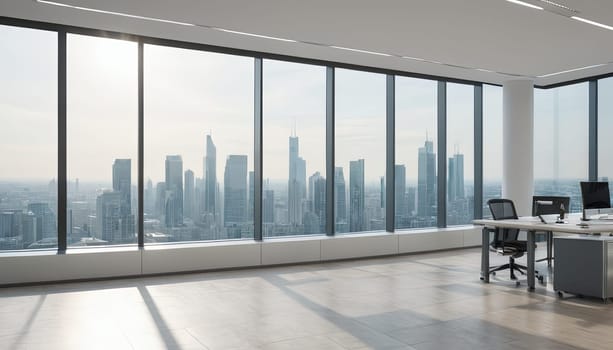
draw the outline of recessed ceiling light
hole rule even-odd
[[[518,0],[505,0],[507,1],[516,4],[524,6],[531,8],[540,10],[544,10],[543,8],[526,2]]]
[[[607,25],[597,22],[579,17],[575,16],[571,16],[570,18],[586,23],[603,28],[610,30],[613,30],[613,27],[608,25]]]

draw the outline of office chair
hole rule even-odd
[[[495,233],[494,238],[490,244],[490,250],[504,256],[509,256],[509,263],[502,265],[490,268],[489,274],[495,274],[495,272],[507,269],[510,269],[510,279],[517,280],[515,273],[516,271],[525,276],[528,267],[516,263],[514,260],[524,255],[527,251],[527,241],[518,240],[519,229],[501,228],[491,229]],[[494,220],[514,219],[518,219],[514,204],[510,199],[490,199],[487,203]],[[535,272],[539,280],[542,281],[542,277],[538,276],[538,271]],[[515,283],[519,286],[519,280]]]
[[[533,196],[532,205],[532,216],[555,214],[559,214],[563,205],[565,213],[568,213],[570,206],[570,197],[558,196]],[[553,231],[541,231],[536,233],[546,233],[547,257],[536,260],[537,262],[546,261],[550,267],[553,259],[552,249],[553,247]]]

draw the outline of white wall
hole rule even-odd
[[[0,285],[128,276],[137,276],[164,273],[208,270],[336,260],[342,259],[392,255],[477,246],[481,244],[480,228],[470,226],[463,226],[443,229],[428,229],[393,233],[379,232],[332,236],[318,236],[293,237],[269,239],[262,242],[250,241],[231,241],[147,246],[143,250],[136,247],[112,247],[89,249],[71,249],[65,255],[49,251],[9,252],[0,254]]]

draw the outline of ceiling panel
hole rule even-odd
[[[217,27],[251,33],[414,57],[459,66],[485,69],[512,75],[490,73],[398,58],[377,56],[300,43],[288,43],[221,32],[198,27],[186,27],[81,11],[41,4],[31,1],[8,0],[0,3],[0,11],[3,15],[128,32],[138,34],[329,60],[459,78],[499,83],[522,76],[534,79],[536,84],[546,84],[611,72],[613,65],[609,65],[542,78],[537,76],[605,63],[613,62],[613,31],[592,26],[551,12],[534,10],[502,0],[471,0],[465,1],[443,0],[412,1],[402,0],[313,0],[309,1],[281,0],[242,1],[236,0],[213,1],[191,0],[162,1],[158,0],[56,0],[67,4]],[[579,10],[581,16],[613,25],[613,2],[605,0],[580,1],[568,0],[564,4]]]

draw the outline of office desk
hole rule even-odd
[[[484,282],[489,283],[489,229],[496,228],[514,228],[527,232],[527,281],[529,290],[534,290],[535,286],[535,232],[540,231],[549,231],[562,233],[579,234],[613,233],[613,222],[594,222],[588,221],[588,227],[582,227],[577,225],[580,221],[580,214],[569,215],[568,223],[560,224],[544,224],[538,218],[532,217],[520,217],[519,219],[499,220],[486,219],[474,220],[472,224],[483,226],[482,233],[482,249],[481,276]]]

